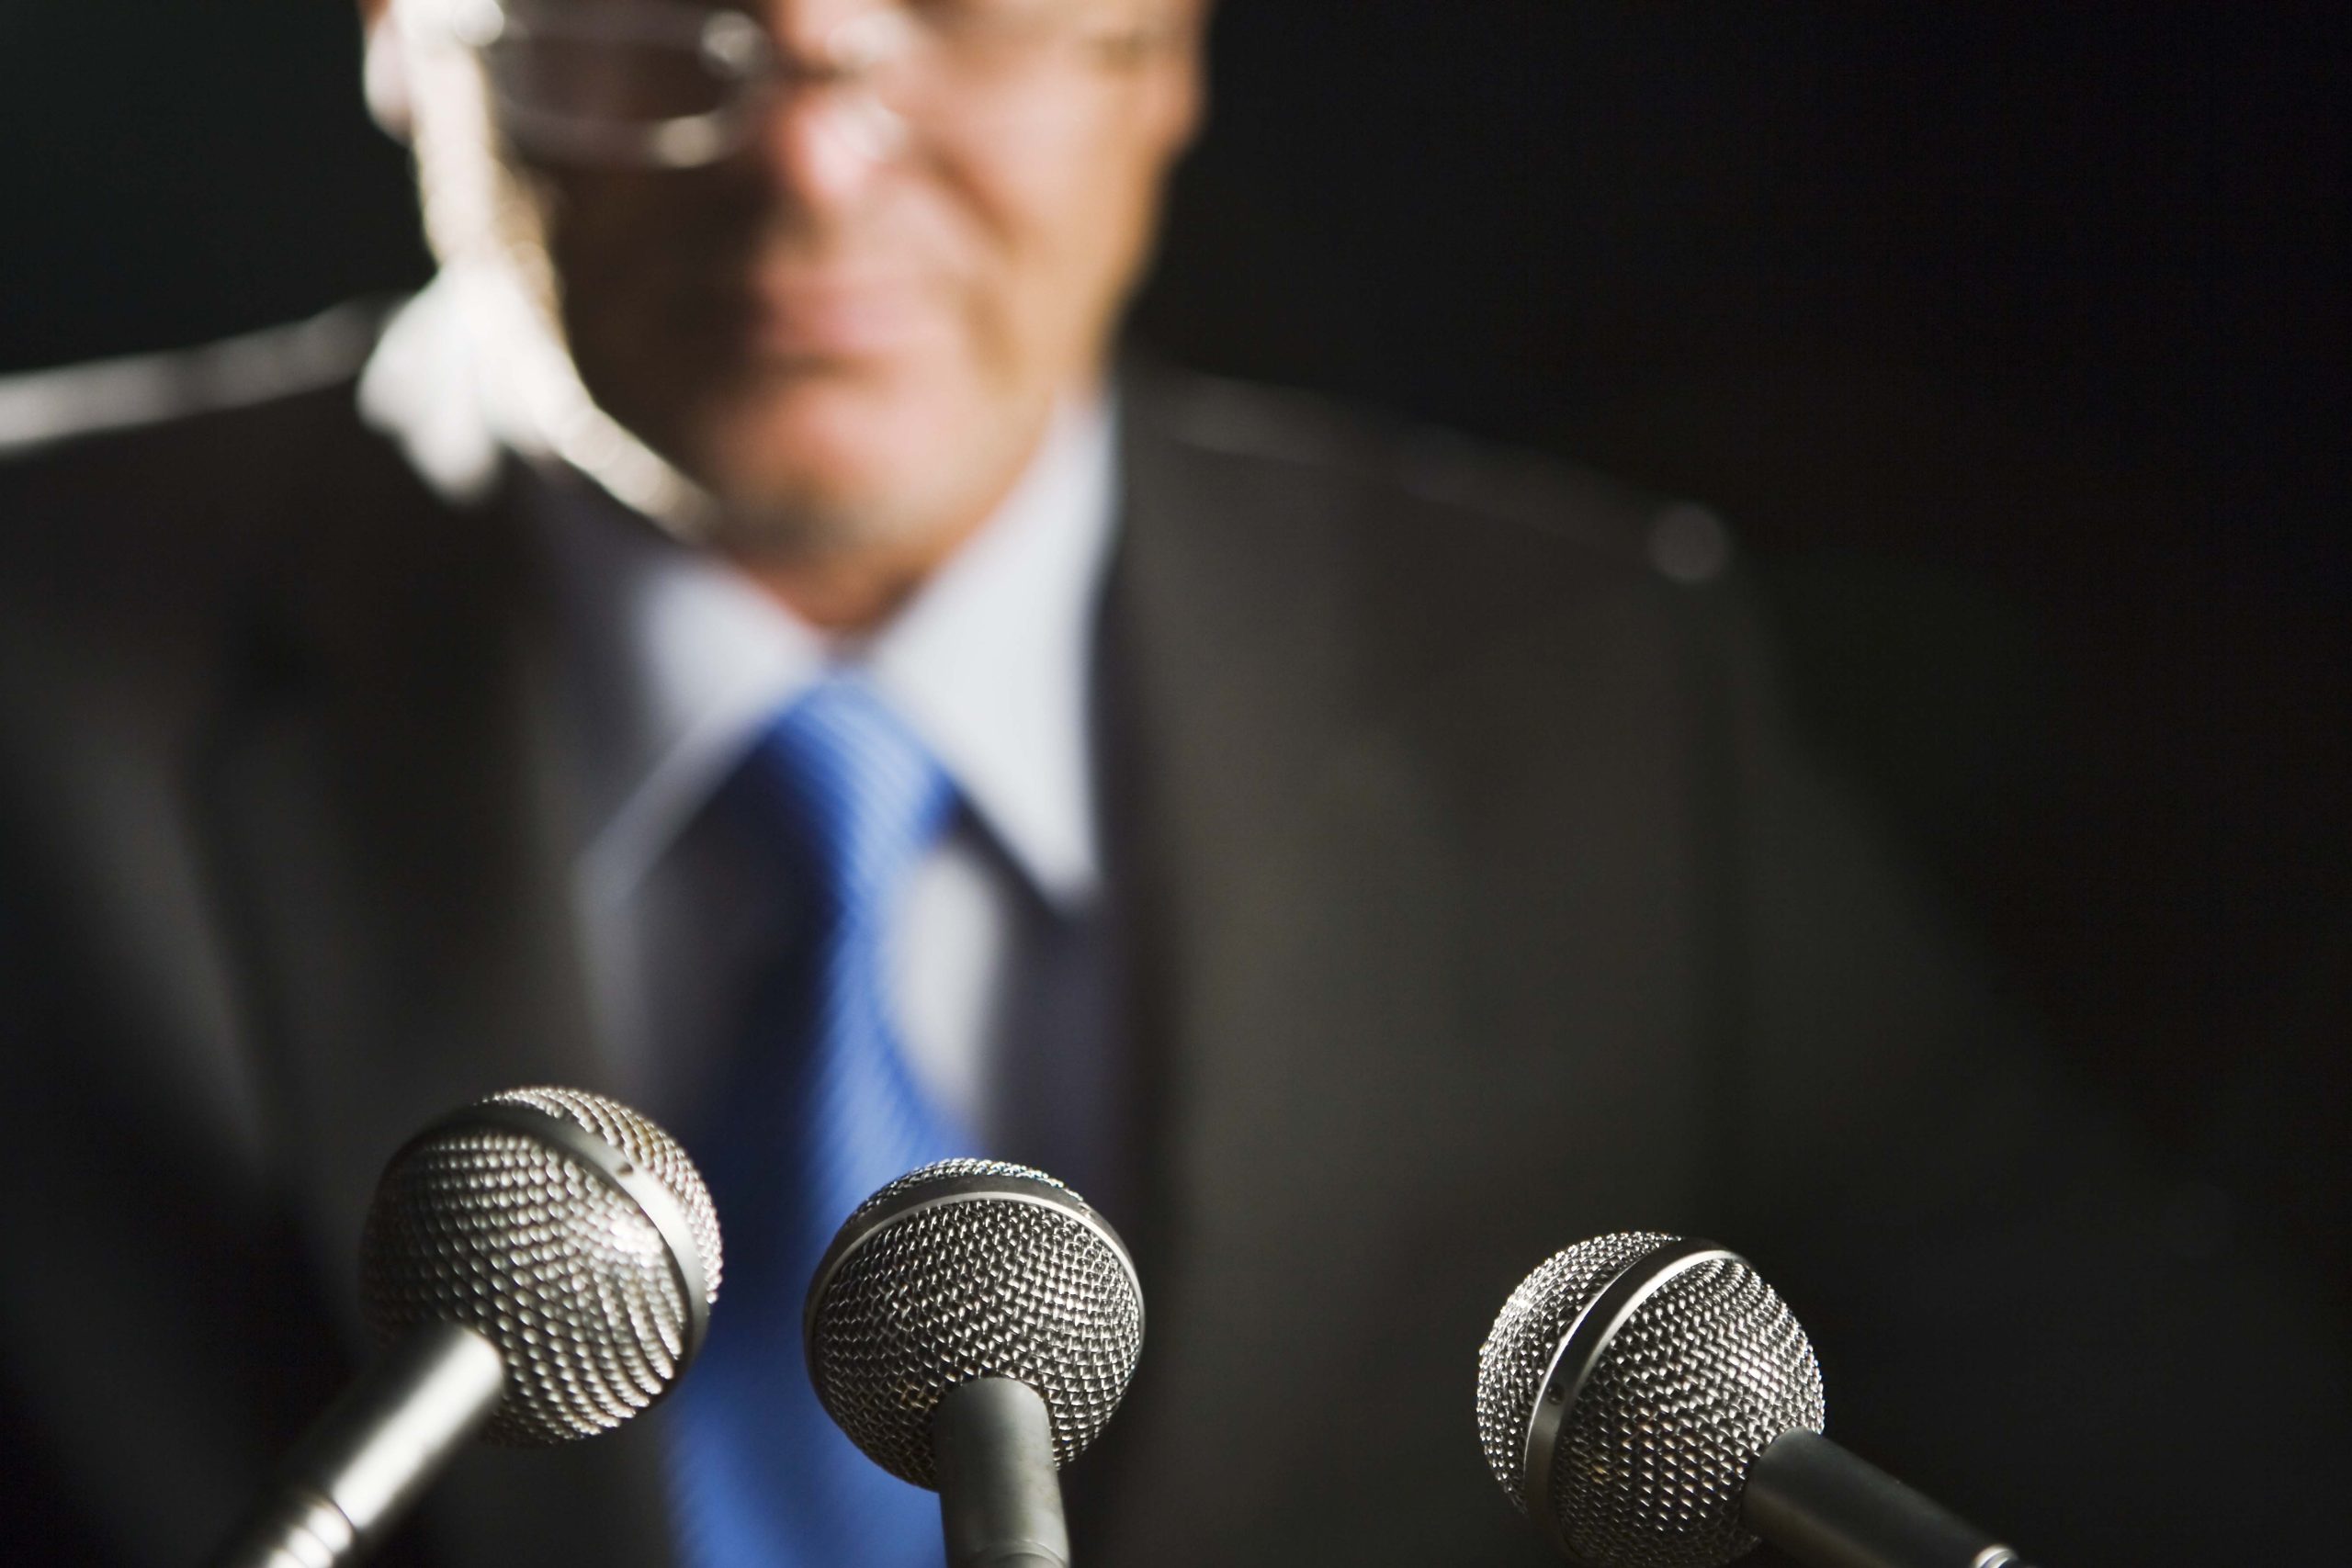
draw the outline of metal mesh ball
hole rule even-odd
[[[1744,1259],[1718,1256],[1682,1268],[1646,1298],[1611,1336],[1562,1425],[1548,1481],[1548,1505],[1574,1558],[1600,1568],[1717,1568],[1753,1549],[1758,1540],[1741,1522],[1740,1503],[1748,1467],[1766,1446],[1790,1429],[1821,1430],[1825,1416],[1821,1377],[1810,1344],[1787,1305]],[[1481,1356],[1480,1426],[1496,1475],[1523,1510],[1536,1505],[1544,1493],[1522,1473],[1524,1440],[1550,1359],[1579,1313],[1630,1268],[1674,1237],[1641,1233],[1600,1238],[1555,1256],[1524,1282],[1498,1320]]]
[[[956,1159],[927,1167],[877,1191],[842,1227],[848,1236],[895,1208],[842,1258],[810,1305],[807,1339],[811,1376],[824,1406],[865,1453],[891,1472],[920,1486],[936,1486],[929,1432],[932,1412],[950,1387],[986,1377],[1015,1378],[1037,1391],[1047,1407],[1057,1464],[1068,1464],[1094,1439],[1114,1413],[1134,1372],[1143,1338],[1143,1303],[1124,1249],[1100,1217],[1035,1201],[1021,1190],[1036,1182],[1067,1195],[1061,1184],[1024,1167]],[[976,1177],[983,1189],[924,1201],[931,1190]]]
[[[1659,1233],[1634,1232],[1602,1236],[1558,1252],[1529,1274],[1510,1296],[1479,1350],[1476,1415],[1480,1441],[1489,1467],[1515,1507],[1525,1513],[1528,1506],[1524,1452],[1530,1420],[1545,1374],[1559,1342],[1581,1313],[1627,1265],[1675,1238]]]
[[[514,1127],[470,1122],[463,1111],[401,1150],[380,1180],[362,1236],[362,1304],[372,1329],[386,1342],[422,1322],[453,1321],[477,1328],[500,1347],[508,1362],[507,1395],[484,1433],[493,1440],[525,1446],[550,1444],[609,1430],[661,1399],[684,1368],[689,1347],[689,1307],[668,1240],[636,1201],[600,1172],[552,1143]],[[668,1134],[617,1102],[579,1091],[529,1088],[481,1103],[522,1107],[570,1122],[604,1140],[663,1183],[684,1212],[702,1266],[707,1304],[716,1297],[720,1252],[715,1213],[700,1177]]]

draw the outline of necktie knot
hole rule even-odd
[[[837,911],[876,908],[943,829],[956,795],[953,783],[919,738],[856,677],[836,675],[815,685],[776,717],[761,736],[744,766],[742,786],[753,795],[752,810]]]

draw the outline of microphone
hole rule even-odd
[[[1027,1167],[957,1158],[923,1167],[887,1185],[851,1213],[816,1269],[804,1313],[804,1342],[810,1375],[823,1407],[863,1452],[895,1476],[938,1492],[950,1568],[1068,1568],[1070,1554],[1057,1472],[1088,1447],[1106,1425],[1133,1377],[1146,1321],[1139,1284],[1127,1250],[1108,1223],[1064,1184]]]
[[[1513,1291],[1480,1349],[1476,1416],[1484,1454],[1506,1494],[1566,1559],[1590,1568],[1720,1568],[1767,1540],[1816,1568],[2024,1568],[2015,1551],[1824,1438],[1823,1382],[1811,1345],[1791,1311],[1746,1260],[1715,1244],[1655,1233],[1620,1233],[1589,1240],[1547,1258]]]
[[[721,1275],[717,1214],[699,1174],[668,1134],[628,1108],[594,1093],[531,1087],[502,1093],[436,1120],[395,1153],[380,1179],[362,1235],[363,1313],[386,1351],[305,1434],[254,1508],[212,1558],[213,1568],[331,1568],[370,1554],[472,1435],[515,1446],[545,1446],[612,1429],[662,1398],[700,1348]]]

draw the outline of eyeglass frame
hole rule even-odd
[[[941,29],[942,15],[922,20],[904,4],[882,4],[863,9],[832,27],[814,56],[780,46],[771,29],[741,6],[698,5],[686,0],[596,0],[594,15],[620,28],[575,30],[571,36],[670,46],[699,58],[726,101],[705,112],[631,124],[546,113],[502,96],[487,52],[533,25],[554,36],[571,7],[537,0],[452,0],[441,18],[444,36],[484,61],[486,82],[499,125],[519,148],[558,163],[608,167],[684,171],[722,162],[746,146],[761,114],[795,84],[831,87],[865,87],[862,128],[871,154],[884,157],[909,141],[915,128],[872,91],[872,77],[915,47],[922,28],[944,39],[962,36],[1084,47],[1111,65],[1137,60],[1180,34],[1179,23],[1168,14],[1091,33],[1042,26],[1046,17],[962,17],[958,28]]]

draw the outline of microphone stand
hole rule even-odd
[[[458,1324],[435,1321],[408,1333],[307,1430],[258,1504],[209,1562],[209,1568],[337,1568],[372,1551],[455,1454],[490,1418],[503,1400],[506,1372],[504,1355],[485,1336]]]
[[[1742,1500],[1742,1516],[1751,1529],[1815,1568],[2027,1568],[2013,1550],[1955,1517],[1921,1494],[1817,1434],[1799,1429],[1783,1434],[1760,1452],[1748,1470]]]
[[[1069,1568],[1070,1554],[1047,1406],[1036,1392],[1017,1379],[990,1376],[958,1384],[943,1395],[933,1415],[932,1438],[947,1558],[951,1568]]]

